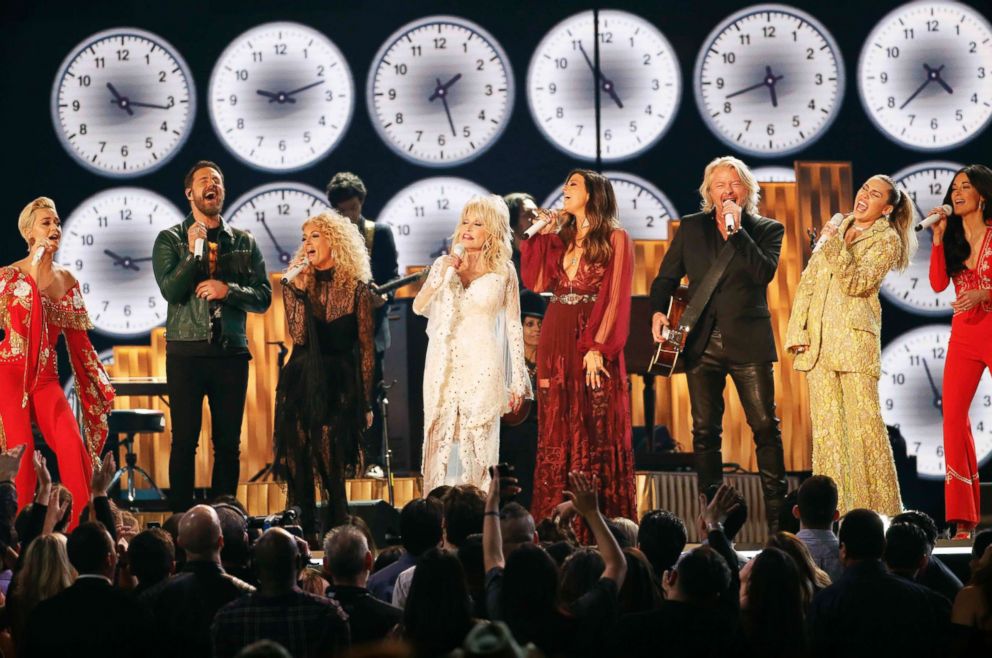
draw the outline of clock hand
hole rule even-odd
[[[766,65],[766,77],[765,81],[769,88],[769,90],[773,107],[777,107],[777,95],[775,89],[775,85],[777,81],[783,78],[783,76],[774,76],[772,72],[771,67]]]
[[[104,249],[104,253],[114,260],[114,265],[120,265],[126,269],[131,269],[135,271],[140,271],[140,268],[133,264],[132,259],[120,256],[114,252],[108,249]]]
[[[279,252],[280,260],[283,261],[284,257],[288,255],[281,247],[278,242],[264,218],[259,220],[262,223],[265,230],[276,249]],[[284,262],[288,262],[287,258]]]
[[[133,110],[129,107],[130,103],[127,98],[118,93],[116,89],[112,83],[107,82],[106,86],[115,98],[109,102],[116,105],[127,112],[129,115],[133,116],[134,114]]]
[[[456,82],[461,76],[461,74],[457,74],[443,86],[439,78],[436,78],[436,87],[433,94],[427,99],[432,103],[435,99],[440,98],[448,120],[453,136],[457,138],[457,134],[446,98],[447,88]]]
[[[579,49],[583,56],[587,65],[600,82],[602,88],[610,97],[616,103],[619,108],[623,109],[623,104],[616,92],[614,83],[603,74],[602,70],[597,71],[585,50],[580,40],[579,45]]]
[[[268,103],[277,102],[281,104],[288,102],[291,103],[295,103],[296,99],[288,97],[285,93],[281,92],[276,93],[258,89],[256,93],[270,99]]]
[[[298,93],[325,83],[324,79],[319,81],[315,82],[285,93],[285,97],[289,100],[294,95]]]
[[[145,107],[157,109],[164,109],[166,110],[171,109],[172,105],[162,105],[147,103],[136,101],[129,101],[130,105],[135,106],[141,107]]]
[[[741,89],[729,94],[724,98],[728,99],[762,87],[766,86],[766,83],[763,79],[760,83]]]
[[[940,74],[945,65],[942,65],[936,69],[931,69],[925,62],[924,65],[930,77],[949,93],[953,95],[953,89],[942,79]]]
[[[933,393],[933,405],[943,414],[942,405],[942,397],[940,392],[937,388],[927,363],[926,359],[922,359],[926,375]]]
[[[924,62],[923,66],[928,71],[926,79],[922,85],[901,105],[899,109],[902,110],[914,99],[934,80],[939,76],[935,71],[931,70],[929,66]]]

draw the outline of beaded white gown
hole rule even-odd
[[[486,490],[489,484],[488,467],[498,462],[500,416],[508,410],[511,393],[523,398],[532,397],[530,381],[525,365],[517,277],[511,264],[507,263],[499,270],[475,278],[466,289],[455,275],[445,285],[443,268],[439,258],[413,303],[414,312],[427,317],[429,342],[426,357],[423,391],[424,403],[423,490],[425,494],[441,485],[472,484]]]

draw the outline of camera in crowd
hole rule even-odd
[[[281,527],[287,529],[293,534],[299,534],[293,530],[299,527],[299,520],[302,512],[298,506],[292,506],[282,511],[267,515],[248,516],[246,521],[248,530],[259,530],[262,532],[274,527]]]

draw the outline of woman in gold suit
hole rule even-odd
[[[912,202],[887,175],[875,175],[866,181],[856,195],[853,212],[837,226],[829,222],[824,226],[821,240],[802,275],[794,304],[784,345],[795,356],[794,369],[807,372],[813,439],[813,471],[834,478],[839,492],[838,508],[842,514],[853,508],[867,508],[890,516],[902,511],[899,488],[887,430],[881,416],[877,387],[880,374],[880,338],[881,310],[878,295],[883,279],[891,269],[905,269],[917,245],[912,226]]]

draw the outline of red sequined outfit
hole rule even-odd
[[[600,506],[606,517],[636,518],[635,490],[628,388],[623,352],[629,330],[633,260],[633,245],[626,231],[615,229],[611,235],[612,257],[606,264],[595,264],[581,258],[574,279],[569,280],[562,264],[566,248],[557,234],[538,235],[521,244],[522,277],[526,287],[537,292],[549,291],[574,303],[550,302],[543,322],[537,356],[537,395],[539,415],[539,437],[531,512],[536,520],[550,517],[568,487],[567,474],[574,470],[598,475]],[[609,377],[598,391],[587,386],[583,358],[590,349],[601,352]]]

